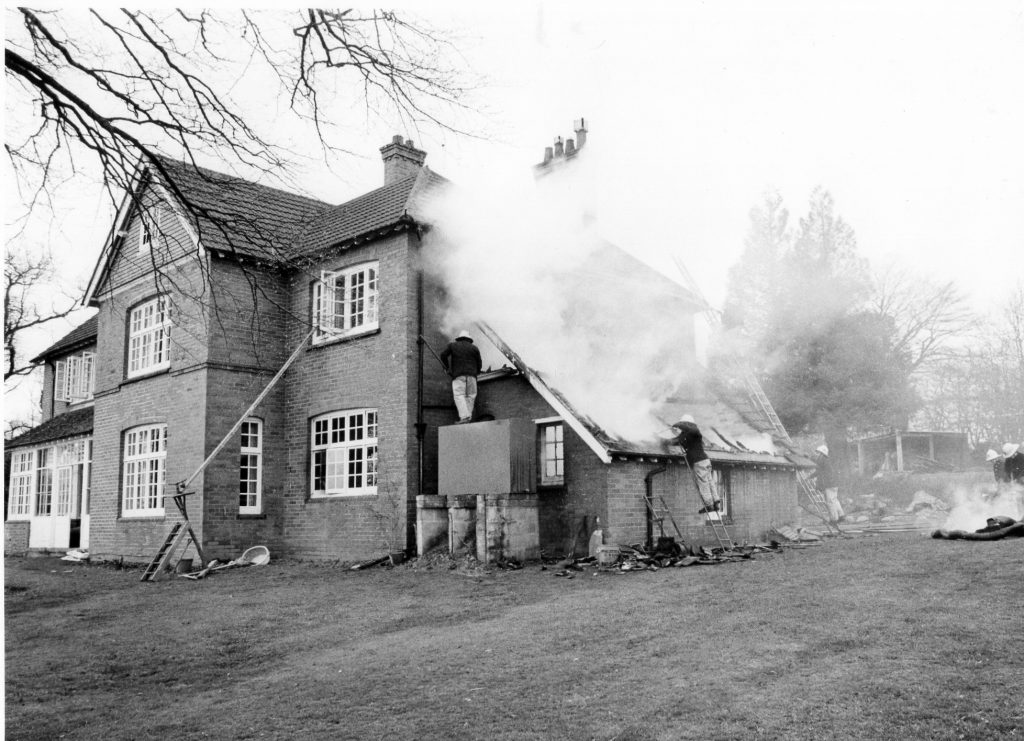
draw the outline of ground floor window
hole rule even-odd
[[[69,517],[76,518],[87,513],[87,502],[90,489],[92,440],[87,437],[29,450],[18,451],[12,455],[8,517],[15,519],[34,517]]]
[[[16,452],[12,456],[9,497],[9,508],[8,515],[10,519],[19,519],[26,518],[32,515],[34,471],[34,450]]]
[[[254,418],[244,420],[241,427],[239,478],[239,514],[259,514],[261,510],[262,476],[262,454],[263,426],[261,420]]]
[[[314,418],[311,423],[311,492],[313,497],[373,495],[377,493],[377,426],[377,409],[356,409],[329,413]]]
[[[712,473],[720,499],[722,503],[722,507],[718,514],[725,521],[731,521],[731,468],[714,467]]]
[[[126,431],[124,439],[124,462],[122,488],[122,512],[125,517],[164,515],[164,497],[167,425],[148,425]]]
[[[539,456],[540,486],[559,486],[564,484],[564,469],[565,465],[564,444],[564,425],[560,422],[538,424],[539,442]]]

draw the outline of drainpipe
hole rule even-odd
[[[654,514],[653,509],[654,505],[653,494],[653,478],[658,475],[663,473],[668,469],[665,465],[648,472],[645,477],[645,488],[648,505],[646,508],[647,512],[646,521],[646,540],[648,548],[653,549],[654,543],[653,529],[654,521]]]

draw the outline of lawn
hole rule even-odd
[[[6,727],[7,739],[632,739],[1024,739],[1024,539],[984,542],[934,540],[915,532],[830,539],[819,546],[760,555],[753,561],[642,572],[582,571],[569,578],[534,564],[517,571],[450,570],[441,561],[355,571],[339,566],[273,560],[268,566],[223,571],[199,582],[174,577],[140,584],[141,570],[71,564],[55,559],[5,559]]]

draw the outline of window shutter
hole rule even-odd
[[[67,379],[67,362],[62,360],[55,363],[55,372],[53,394],[56,401],[67,401],[66,387]]]
[[[315,295],[317,299],[316,304],[316,324],[319,334],[333,333],[335,326],[335,288],[334,283],[338,274],[331,271],[322,271],[320,280],[316,285]]]
[[[82,366],[80,376],[79,398],[86,399],[92,398],[95,384],[95,352],[84,352],[82,356]]]

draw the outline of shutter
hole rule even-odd
[[[80,375],[80,398],[85,399],[92,399],[95,385],[95,352],[84,352],[82,356],[82,371]]]
[[[316,309],[317,315],[315,319],[317,329],[319,334],[333,334],[336,325],[335,318],[335,288],[334,283],[337,277],[337,273],[330,271],[322,271],[320,280],[315,287]]]
[[[62,360],[55,363],[55,370],[53,394],[54,399],[58,401],[67,401],[66,387],[67,377],[67,362]]]
[[[81,399],[80,390],[82,383],[83,360],[81,356],[72,356],[68,358],[66,391],[65,394],[67,399],[71,402],[77,401]]]

